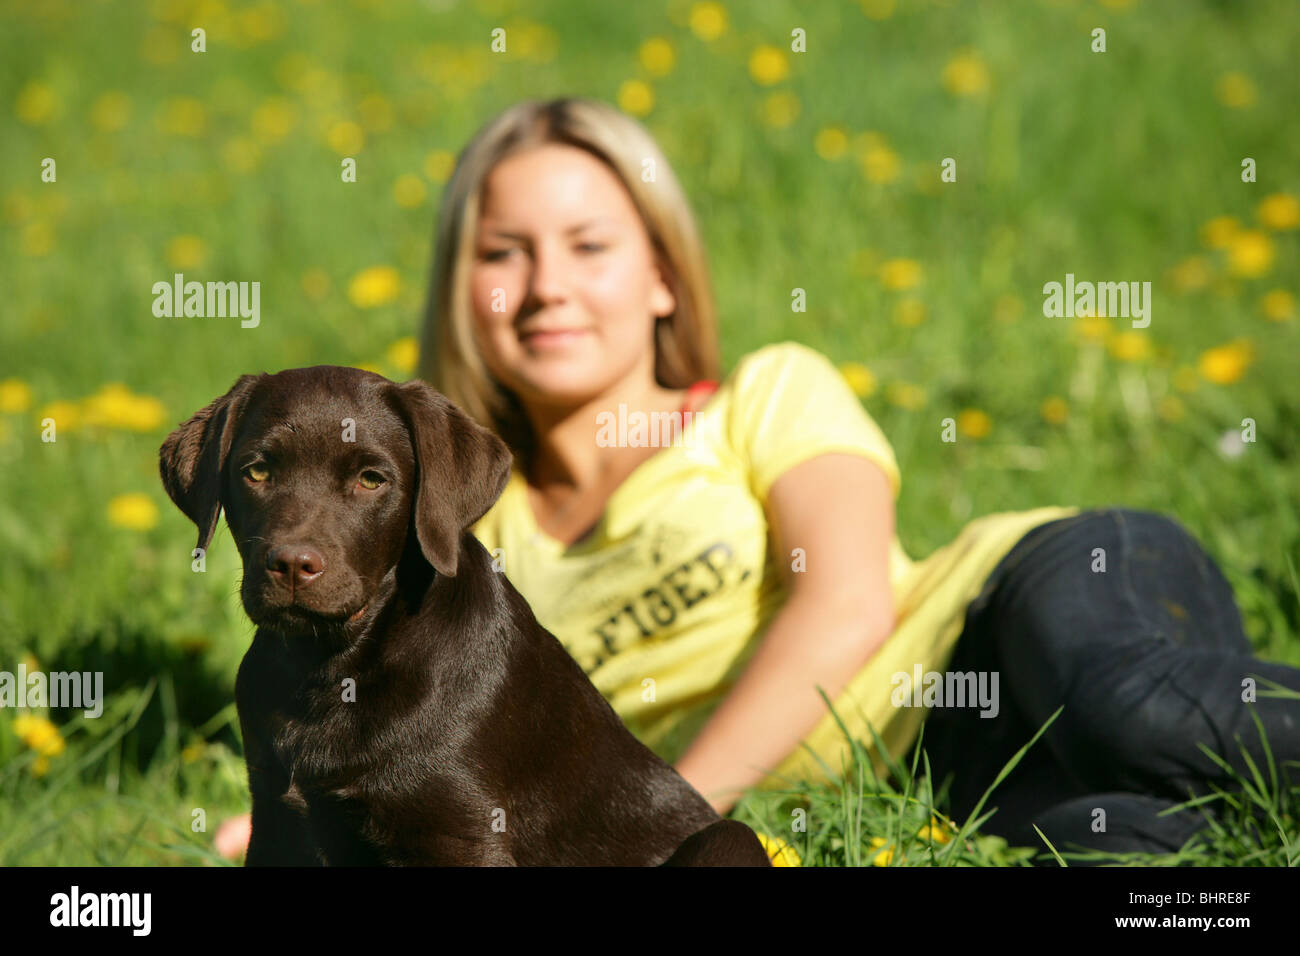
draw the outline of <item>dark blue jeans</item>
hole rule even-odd
[[[1179,523],[1158,513],[1103,508],[1035,527],[1002,559],[969,609],[948,671],[999,672],[1000,710],[995,718],[981,717],[978,708],[931,709],[920,744],[929,756],[936,789],[951,772],[950,808],[955,819],[964,820],[1004,765],[1063,704],[1064,711],[983,806],[998,811],[981,829],[1019,845],[1047,850],[1030,824],[1036,824],[1058,850],[1174,852],[1206,822],[1196,808],[1161,817],[1156,814],[1193,796],[1211,793],[1209,781],[1233,790],[1228,775],[1196,745],[1202,742],[1250,780],[1242,745],[1267,778],[1267,758],[1250,710],[1260,718],[1280,775],[1283,761],[1300,761],[1300,700],[1263,697],[1243,702],[1243,679],[1257,674],[1300,692],[1300,670],[1255,658],[1229,585],[1209,555]],[[1105,831],[1095,829],[1099,809],[1104,811]],[[1104,552],[1105,571],[1093,570]]]

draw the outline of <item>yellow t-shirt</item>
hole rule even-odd
[[[770,485],[786,470],[818,455],[833,452],[863,454],[887,473],[896,499],[902,482],[891,445],[828,358],[795,341],[762,347],[741,359],[671,447],[664,447],[637,466],[608,499],[605,513],[591,534],[569,548],[540,531],[527,499],[524,477],[516,467],[498,502],[472,529],[483,545],[501,559],[508,579],[531,605],[539,621],[561,641],[633,733],[670,763],[678,759],[741,672],[788,594],[774,559],[765,508]],[[925,709],[892,705],[893,674],[943,670],[960,633],[967,604],[977,596],[996,564],[1031,527],[1078,512],[1078,508],[1045,507],[1030,511],[993,514],[972,521],[949,543],[918,563],[909,558],[895,534],[890,546],[890,576],[896,611],[896,629],[835,701],[836,712],[872,755],[878,775],[885,771],[865,722],[869,720],[892,755],[900,755],[913,743]],[[803,742],[837,774],[850,748],[829,711]],[[802,746],[775,769],[778,778],[822,778],[818,762]],[[783,780],[769,776],[765,785],[782,786]]]

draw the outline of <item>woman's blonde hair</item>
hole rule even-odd
[[[660,388],[685,388],[697,380],[718,378],[716,319],[706,256],[689,205],[674,172],[649,133],[639,123],[606,103],[579,97],[546,101],[526,101],[513,106],[482,127],[461,152],[441,200],[436,229],[432,276],[421,341],[419,375],[466,411],[472,418],[500,435],[527,471],[535,445],[531,426],[516,395],[491,376],[474,344],[467,278],[474,252],[483,183],[498,163],[511,156],[552,142],[582,148],[607,164],[628,190],[650,237],[659,268],[677,303],[674,312],[655,321],[655,375]],[[645,168],[654,169],[651,183],[641,178]]]

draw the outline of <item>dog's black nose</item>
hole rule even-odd
[[[324,559],[319,552],[311,548],[291,545],[271,548],[267,554],[265,564],[272,577],[279,583],[288,584],[291,579],[294,587],[301,587],[307,585],[320,576],[325,569]]]

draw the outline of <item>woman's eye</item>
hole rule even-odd
[[[371,471],[366,471],[360,475],[358,482],[361,486],[369,490],[373,490],[379,487],[386,480],[381,474]]]
[[[244,470],[244,473],[247,478],[255,483],[264,481],[269,477],[270,471],[265,465],[259,464],[248,465]]]
[[[514,251],[513,248],[508,248],[504,249],[498,249],[486,251],[482,256],[485,261],[492,262],[500,261]]]
[[[598,252],[607,249],[605,245],[598,243],[584,243],[579,246],[582,251]]]

